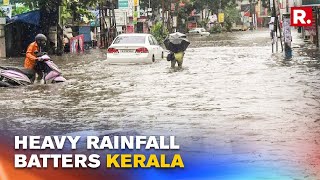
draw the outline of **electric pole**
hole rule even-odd
[[[56,52],[59,56],[63,54],[64,50],[63,45],[64,34],[63,33],[63,23],[61,15],[63,10],[62,3],[63,0],[58,0],[57,3],[56,9],[57,13],[57,21],[56,25],[57,29],[57,36],[56,34],[57,40],[57,52]]]
[[[254,31],[253,30],[253,0],[248,1],[250,2],[250,30]]]
[[[164,34],[164,23],[165,25],[164,14],[165,4],[164,0],[162,0],[162,31]]]

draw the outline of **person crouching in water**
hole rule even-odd
[[[41,70],[41,65],[42,64],[38,63],[42,61],[42,59],[36,55],[38,52],[42,52],[42,51],[46,45],[47,38],[46,36],[42,34],[38,34],[35,38],[35,41],[31,43],[28,47],[26,52],[26,56],[24,64],[24,68],[32,70],[34,70],[38,76],[37,79],[38,83],[39,82],[42,80],[43,76],[43,74]]]
[[[170,52],[170,54],[168,56],[168,61],[171,61],[171,68],[175,68],[176,63],[178,64],[178,68],[182,68],[183,60],[185,52],[180,52],[176,53]]]

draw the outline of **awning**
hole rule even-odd
[[[25,13],[14,16],[10,19],[9,19],[8,23],[22,22],[25,23],[32,24],[38,26],[39,26],[40,22],[40,11],[38,10],[34,11],[32,11]]]

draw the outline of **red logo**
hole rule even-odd
[[[313,16],[312,7],[292,7],[291,10],[291,26],[312,26],[313,24]]]

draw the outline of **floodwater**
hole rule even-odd
[[[186,52],[183,70],[170,70],[170,63],[165,60],[150,65],[107,65],[104,50],[93,50],[85,54],[54,57],[56,63],[63,71],[68,82],[64,84],[44,85],[35,85],[10,89],[0,89],[0,129],[2,134],[49,135],[60,135],[72,133],[95,134],[103,135],[109,132],[124,134],[161,135],[176,135],[185,151],[200,152],[224,156],[234,154],[250,156],[250,160],[243,158],[238,159],[238,163],[248,163],[263,162],[268,165],[278,163],[286,165],[291,179],[315,179],[319,178],[320,153],[320,63],[317,49],[312,49],[295,35],[294,40],[294,59],[285,61],[281,53],[272,55],[269,35],[268,31],[261,30],[253,32],[239,32],[205,38],[192,38],[192,45]],[[21,66],[23,58],[1,60],[0,65]],[[295,176],[297,167],[305,167],[299,176]],[[223,152],[213,152],[213,149],[219,149]]]

